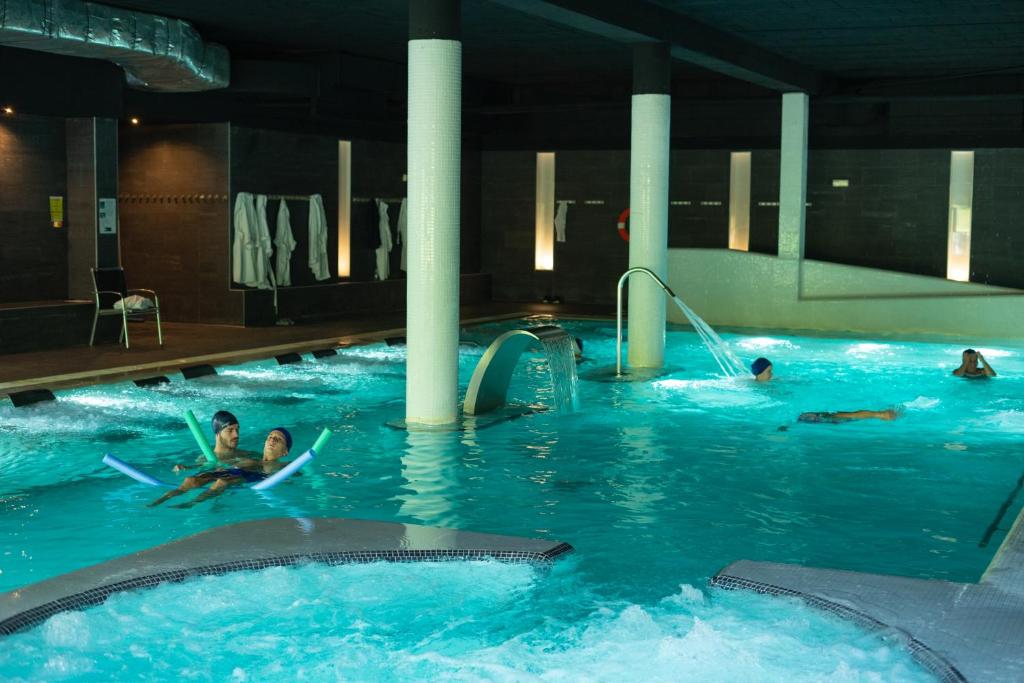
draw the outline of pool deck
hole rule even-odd
[[[813,606],[855,622],[909,649],[915,659],[943,682],[1014,683],[1024,680],[1024,515],[1022,511],[979,583],[961,583],[871,574],[744,560],[727,565],[711,581],[712,586],[799,598]]]
[[[0,594],[0,635],[8,635],[31,627],[60,612],[101,604],[112,594],[200,576],[316,562],[331,565],[381,561],[400,562],[491,560],[513,563],[547,564],[574,549],[562,541],[521,538],[415,525],[337,518],[277,518],[227,525]]]
[[[154,322],[130,323],[131,349],[110,342],[93,347],[79,346],[58,350],[0,355],[0,396],[35,389],[54,389],[148,377],[180,371],[182,367],[200,364],[231,364],[288,353],[346,346],[405,334],[405,312],[356,317],[323,323],[280,327],[251,327],[163,322],[165,347],[159,348]],[[550,315],[578,318],[614,318],[614,309],[596,306],[530,303],[492,303],[461,306],[460,321],[465,325],[530,315]]]

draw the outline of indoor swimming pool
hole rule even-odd
[[[773,382],[724,377],[690,327],[669,327],[664,374],[643,382],[614,382],[615,328],[609,321],[553,321],[584,341],[576,413],[543,410],[458,431],[409,432],[392,426],[404,414],[405,348],[380,343],[341,349],[337,356],[280,366],[273,360],[219,367],[217,375],[141,389],[128,382],[58,392],[58,401],[0,410],[0,592],[225,524],[272,517],[350,517],[567,541],[576,551],[549,566],[474,562],[281,567],[197,579],[113,596],[99,607],[56,615],[37,627],[5,638],[0,673],[5,680],[116,678],[422,680],[440,678],[507,680],[932,681],[894,637],[871,634],[791,600],[707,588],[708,578],[733,560],[745,559],[969,582],[981,576],[1024,502],[1015,492],[1024,467],[1019,445],[1024,429],[1024,347],[990,340],[906,340],[719,331],[741,360],[765,356],[774,362]],[[264,495],[240,489],[187,509],[145,507],[159,493],[100,464],[107,451],[165,480],[180,480],[170,466],[196,456],[182,413],[191,408],[204,424],[223,407],[241,420],[241,448],[259,449],[270,427],[288,426],[301,453],[326,426],[335,432],[326,450],[297,476]],[[509,390],[511,403],[550,406],[552,389],[544,356],[523,355]],[[463,391],[487,344],[506,329],[552,322],[527,319],[464,329],[459,372]],[[901,411],[897,420],[823,424],[797,423],[800,412],[892,408]],[[1000,375],[992,380],[963,380],[950,376],[967,345],[980,349]]]

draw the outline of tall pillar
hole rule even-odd
[[[407,342],[406,421],[410,424],[439,425],[456,421],[458,408],[458,374],[460,231],[461,82],[460,0],[409,0],[407,189],[408,201]]]
[[[119,227],[116,220],[118,185],[118,125],[116,120],[92,117],[66,119],[67,190],[66,207],[68,246],[68,297],[74,299],[93,299],[93,288],[90,269],[97,267],[115,267],[119,265]],[[104,211],[114,210],[110,220],[100,220],[101,198]]]
[[[782,100],[782,124],[781,128],[778,257],[799,260],[803,259],[805,237],[809,97],[804,92],[783,93]]]
[[[670,58],[668,45],[664,43],[644,43],[634,47],[631,138],[629,267],[646,267],[667,281],[667,235],[670,140]],[[643,274],[631,276],[628,286],[628,364],[634,367],[661,367],[664,361],[666,298],[659,286]]]

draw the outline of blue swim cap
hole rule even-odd
[[[282,427],[275,427],[270,431],[278,431],[282,433],[284,437],[287,449],[290,451],[293,442],[292,437],[290,433],[286,428]]]
[[[758,357],[751,365],[751,370],[754,376],[760,375],[767,368],[772,365],[768,359],[763,357]]]
[[[212,428],[215,435],[224,428],[231,425],[237,425],[238,421],[234,415],[228,411],[220,410],[215,413],[212,418],[211,423]]]

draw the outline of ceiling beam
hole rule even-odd
[[[800,91],[816,96],[822,88],[824,77],[820,72],[668,9],[644,0],[490,0],[494,3],[579,31],[587,32],[620,42],[662,41],[669,44],[673,58],[738,79],[783,92]]]

